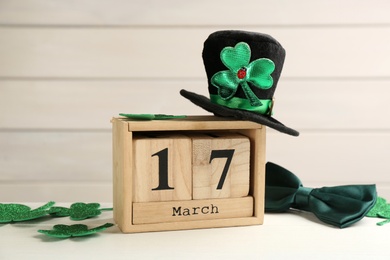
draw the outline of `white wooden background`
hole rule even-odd
[[[179,95],[182,88],[207,95],[207,85],[201,57],[203,42],[211,32],[222,29],[241,29],[268,33],[280,41],[287,51],[285,66],[276,94],[275,118],[302,132],[298,139],[270,129],[267,134],[267,159],[293,170],[308,187],[361,183],[376,183],[380,195],[390,199],[390,14],[390,1],[386,0],[321,0],[272,1],[258,0],[201,0],[193,1],[171,0],[0,0],[0,201],[89,201],[108,202],[112,200],[111,117],[122,113],[208,114]]]

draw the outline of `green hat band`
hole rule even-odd
[[[259,106],[252,106],[249,101],[250,100],[237,97],[233,97],[227,100],[222,99],[219,95],[214,95],[210,94],[210,100],[212,103],[234,109],[237,109],[249,111],[264,115],[270,115],[272,112],[272,103],[273,103],[271,99],[261,99],[261,105]]]

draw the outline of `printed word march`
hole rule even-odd
[[[218,207],[213,204],[212,204],[208,206],[199,207],[185,208],[180,207],[182,206],[172,208],[172,216],[188,216],[202,214],[217,214],[220,212],[219,211]]]

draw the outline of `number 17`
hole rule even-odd
[[[168,186],[168,148],[166,148],[152,155],[152,156],[158,156],[159,162],[159,169],[158,173],[159,177],[159,185],[151,190],[169,190],[175,188]],[[233,149],[227,149],[225,150],[212,150],[210,157],[209,164],[214,160],[212,159],[221,158],[225,158],[227,159],[217,186],[217,190],[221,190],[223,187],[235,150]]]

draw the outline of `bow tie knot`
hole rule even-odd
[[[299,186],[297,191],[295,195],[294,204],[296,207],[301,209],[304,210],[309,208],[309,203],[310,193],[312,192],[313,188],[309,188],[301,186]]]
[[[375,185],[348,185],[331,187],[313,188],[304,187],[298,177],[286,169],[269,161],[266,165],[265,205],[265,212],[284,212],[291,208],[307,211],[314,213],[321,221],[341,228],[346,227],[358,221],[365,216],[370,209],[374,206],[377,197]]]

